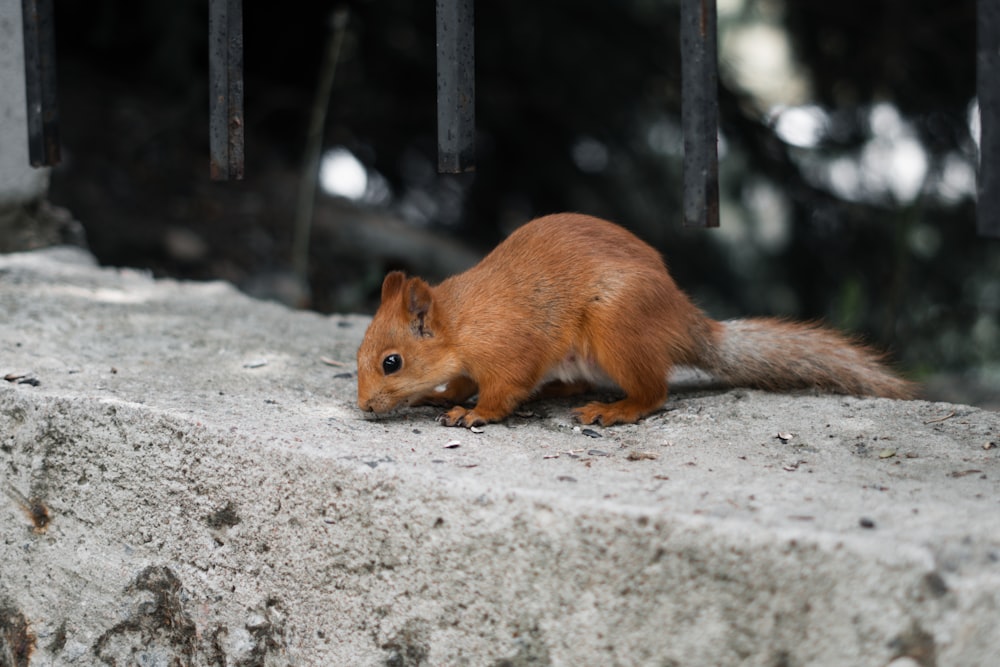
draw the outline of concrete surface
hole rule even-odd
[[[226,285],[155,281],[138,272],[95,268],[81,251],[57,249],[0,257],[0,378],[0,609],[0,665],[615,665],[928,666],[1000,664],[999,414],[959,405],[719,390],[675,392],[664,411],[635,426],[594,429],[592,438],[568,421],[568,402],[548,401],[480,434],[437,426],[432,409],[415,409],[375,422],[354,409],[354,354],[367,320],[352,316],[323,317],[250,300]]]

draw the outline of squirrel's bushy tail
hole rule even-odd
[[[812,323],[799,323],[769,318],[750,318],[720,322],[716,339],[702,351],[698,365],[726,384],[775,391],[812,388],[831,393],[892,398],[911,398],[914,393],[914,385],[898,376],[885,365],[883,355],[834,331]]]

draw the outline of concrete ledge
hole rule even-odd
[[[250,300],[226,285],[155,281],[136,271],[99,269],[79,251],[60,249],[0,257],[0,378],[0,524],[0,665],[888,665],[988,665],[1000,654],[1000,464],[1000,416],[965,406],[816,396],[785,397],[747,391],[675,393],[665,411],[636,426],[596,429],[594,439],[568,422],[568,402],[543,402],[526,414],[477,434],[437,426],[433,410],[414,410],[392,419],[367,420],[354,408],[353,360],[367,320],[359,317],[323,317]]]

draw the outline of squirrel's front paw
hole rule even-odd
[[[461,406],[455,406],[455,407],[439,416],[438,421],[446,426],[463,426],[468,428],[480,426],[487,424],[486,420],[478,416],[474,409],[468,409]]]

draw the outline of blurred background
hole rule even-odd
[[[147,268],[158,276],[229,280],[251,294],[325,312],[373,312],[384,272],[398,267],[435,281],[472,264],[519,224],[557,210],[586,212],[620,222],[660,249],[679,284],[712,316],[775,315],[822,320],[887,349],[904,373],[926,384],[926,396],[1000,409],[1000,241],[975,236],[978,117],[975,96],[975,0],[719,0],[721,229],[682,229],[679,18],[677,0],[511,0],[476,3],[477,170],[457,176],[436,174],[435,3],[406,0],[360,0],[344,3],[244,3],[246,180],[212,183],[208,171],[207,1],[143,2],[96,0],[55,5],[63,164],[52,171],[50,199],[83,223],[90,248],[104,264]],[[348,13],[328,111],[304,278],[292,269],[293,227],[310,115],[333,31],[330,17],[336,8]]]

